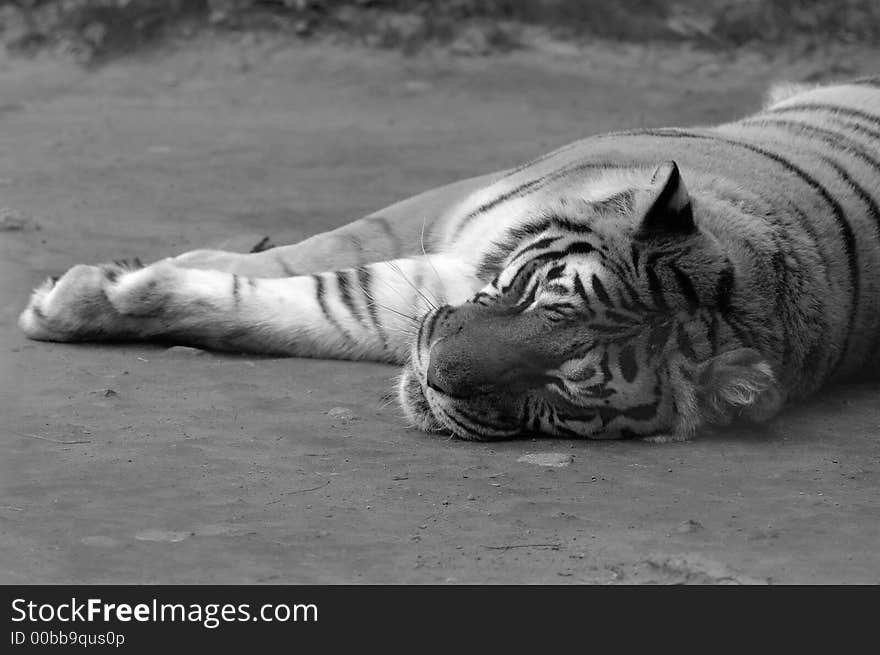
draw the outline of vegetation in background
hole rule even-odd
[[[131,50],[177,30],[188,34],[203,28],[234,30],[272,29],[305,38],[326,34],[344,35],[372,46],[415,49],[427,43],[445,44],[464,54],[482,54],[519,45],[524,26],[539,25],[561,39],[607,38],[624,41],[686,41],[712,47],[734,47],[749,44],[776,45],[794,40],[880,43],[880,1],[876,0],[0,0],[0,36],[8,49],[24,53],[55,46],[66,49],[84,61],[94,61],[106,56]]]

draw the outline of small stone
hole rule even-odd
[[[344,407],[333,407],[327,413],[328,417],[335,420],[339,420],[345,422],[355,420],[358,418],[351,409]]]
[[[162,542],[170,542],[172,543],[182,541],[191,536],[192,533],[151,529],[141,531],[135,534],[135,539],[139,541]]]
[[[99,395],[107,398],[114,397],[118,397],[118,393],[115,390],[108,388],[104,389],[97,389],[89,392],[89,394]]]
[[[33,217],[17,210],[8,208],[0,208],[0,231],[18,231],[39,230],[40,226]]]
[[[675,531],[680,534],[684,534],[697,532],[704,529],[704,526],[699,522],[692,519],[681,522],[676,528]]]
[[[470,495],[468,495],[467,500],[470,501],[475,501],[476,499],[476,497],[472,494]]]
[[[533,464],[541,466],[561,468],[570,465],[574,459],[572,455],[563,453],[546,452],[548,453],[534,453],[521,456],[516,460],[519,462]]]
[[[110,537],[98,535],[84,537],[81,541],[82,543],[88,546],[103,547],[113,547],[119,545],[119,541]]]

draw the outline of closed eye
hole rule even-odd
[[[541,309],[549,320],[556,322],[573,318],[577,316],[578,311],[578,307],[571,303],[565,302],[555,302],[542,305]]]
[[[550,283],[545,286],[543,290],[546,293],[552,293],[560,295],[570,295],[571,291],[568,287],[563,284],[559,283]]]
[[[598,373],[597,369],[591,366],[587,366],[578,371],[569,375],[568,380],[576,383],[589,381],[595,377]]]

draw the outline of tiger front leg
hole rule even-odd
[[[50,280],[36,290],[20,319],[20,326],[30,338],[54,341],[145,340],[157,339],[222,350],[297,356],[334,357],[399,362],[406,358],[418,318],[434,303],[459,301],[471,294],[479,282],[468,275],[462,263],[438,257],[432,262],[425,258],[404,259],[314,275],[269,279],[247,277],[219,271],[181,268],[166,260],[138,270],[122,264],[74,267],[59,280]]]
[[[314,253],[308,253],[300,243],[288,246],[278,247],[266,251],[243,253],[209,249],[200,249],[186,252],[167,259],[173,265],[184,268],[221,271],[248,277],[263,278],[281,278],[314,273],[327,270],[326,263],[322,265],[319,257],[315,258]]]
[[[360,220],[332,231],[318,234],[298,243],[277,247],[266,241],[261,241],[248,252],[231,252],[224,250],[200,249],[183,253],[170,259],[173,264],[187,268],[215,270],[251,277],[267,278],[290,277],[361,266],[369,262],[385,261],[419,254],[417,245],[411,252],[404,252],[395,239],[388,237],[394,231],[385,219],[374,217]]]

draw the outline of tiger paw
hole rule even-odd
[[[145,268],[126,271],[124,275],[115,276],[105,289],[107,297],[116,312],[125,317],[137,317],[141,318],[156,317],[164,313],[173,304],[171,300],[175,287],[175,282],[182,271],[166,259]]]
[[[29,338],[47,341],[78,341],[132,336],[133,325],[122,316],[120,310],[113,303],[111,295],[120,282],[133,272],[143,270],[139,260],[116,262],[94,266],[88,265],[76,265],[59,278],[50,278],[34,290],[26,308],[19,317],[19,326]]]

